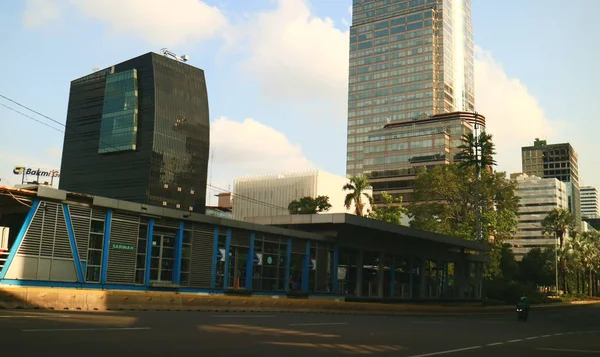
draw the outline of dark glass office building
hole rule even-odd
[[[60,189],[152,205],[204,213],[205,207],[209,144],[209,114],[207,92],[204,71],[179,61],[154,53],[148,53],[75,80],[71,84],[61,169]]]

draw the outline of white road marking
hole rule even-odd
[[[75,328],[53,329],[27,329],[21,330],[24,332],[67,332],[90,331],[117,331],[140,330],[150,330],[150,327],[125,327],[121,328]]]
[[[488,346],[495,346],[504,344],[504,342],[495,342],[497,343],[492,343],[485,345]]]
[[[348,323],[343,322],[337,323],[333,322],[331,323],[303,323],[293,324],[289,324],[289,326],[319,326],[336,325],[348,325]]]
[[[563,333],[555,333],[554,336],[558,336],[563,335]]]
[[[273,315],[214,315],[213,318],[271,318],[276,317]]]
[[[591,350],[586,350],[568,349],[548,348],[537,348],[538,350],[553,351],[568,352],[581,353],[596,354],[600,354],[600,351],[598,350],[595,351]]]
[[[68,318],[71,316],[63,315],[2,315],[0,318]]]
[[[414,321],[411,323],[418,324],[441,324],[447,322],[445,321]]]
[[[538,336],[534,336],[532,337],[528,337],[524,339],[529,340],[537,339],[540,337]]]
[[[524,340],[522,339],[513,339],[515,340],[511,340],[507,341],[507,343],[511,343],[520,342]]]
[[[545,335],[542,335],[539,337],[544,338],[551,337],[551,335],[547,335],[549,334]]]
[[[440,355],[444,354],[448,354],[465,351],[470,350],[472,350],[482,348],[482,346],[472,346],[472,347],[450,350],[443,351],[424,354],[415,355],[409,356],[407,357],[423,357]]]

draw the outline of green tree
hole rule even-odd
[[[365,175],[351,177],[348,183],[343,186],[343,190],[348,190],[353,191],[346,195],[345,200],[345,206],[348,210],[352,205],[353,202],[355,205],[355,211],[357,216],[364,216],[363,209],[364,211],[364,206],[363,197],[367,199],[369,203],[373,204],[373,199],[371,195],[366,192],[365,191],[371,188]]]
[[[288,210],[291,215],[302,214],[316,214],[316,213],[328,211],[332,206],[329,202],[329,196],[318,196],[315,198],[308,196],[297,199],[290,202],[288,206]]]
[[[471,167],[488,168],[497,164],[494,158],[495,153],[495,146],[492,140],[492,135],[483,131],[478,135],[476,136],[472,133],[464,134],[461,139],[463,143],[457,147],[461,150],[460,155],[461,159],[460,164],[463,167]]]
[[[394,224],[401,225],[402,216],[409,211],[402,205],[402,197],[396,198],[386,192],[381,193],[383,205],[374,206],[372,210],[367,216],[370,218]]]
[[[538,286],[544,286],[546,287],[555,285],[555,263],[554,265],[555,256],[554,249],[542,249],[537,247],[530,250],[519,263],[520,279],[523,282],[528,282],[536,284]]]
[[[559,241],[557,256],[559,256],[560,272],[563,288],[566,294],[568,290],[567,273],[568,267],[565,246],[565,239],[567,235],[576,236],[577,232],[575,228],[575,222],[573,217],[568,210],[564,209],[555,208],[546,215],[542,222],[542,229],[544,234],[551,236]]]
[[[519,266],[512,251],[511,245],[507,244],[502,244],[500,249],[500,253],[499,270],[503,278],[508,281],[513,281],[517,279],[519,275]]]

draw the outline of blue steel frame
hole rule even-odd
[[[212,271],[211,284],[211,288],[214,289],[216,288],[217,262],[218,243],[219,235],[219,228],[217,225],[214,230],[214,234],[213,253]]]
[[[82,271],[82,263],[79,256],[77,245],[72,225],[72,222],[69,208],[67,204],[63,204],[62,207],[69,238],[75,269],[77,274],[78,282],[85,283]]]
[[[224,280],[223,289],[227,290],[229,287],[229,269],[230,257],[231,235],[231,228],[227,228],[226,238],[225,255],[225,263],[224,276]]]
[[[285,290],[287,291],[290,290],[290,285],[289,281],[290,279],[291,259],[292,242],[292,238],[288,238],[287,246],[286,259],[285,277],[286,281],[286,286]]]
[[[34,200],[31,206],[23,224],[21,228],[11,249],[3,268],[0,272],[0,280],[4,279],[7,272],[24,238],[26,233],[28,230],[40,204],[40,200]]]
[[[390,288],[389,297],[395,297],[396,274],[396,255],[392,254],[390,274]]]
[[[144,284],[147,288],[150,284],[151,270],[151,263],[152,245],[154,226],[154,219],[149,219],[148,226],[147,238],[146,247],[146,252],[145,273]]]
[[[248,290],[252,290],[253,286],[253,268],[254,264],[253,262],[254,258],[255,240],[255,232],[251,232],[250,239],[250,247],[247,256],[246,272],[246,276],[245,289]]]
[[[306,248],[305,255],[303,263],[303,267],[302,280],[301,291],[305,293],[308,292],[309,282],[309,272],[308,267],[309,269],[310,253],[310,241],[306,241]]]
[[[172,280],[174,284],[180,284],[180,278],[182,259],[183,238],[184,228],[184,223],[185,222],[181,221],[178,233],[176,237],[174,257],[175,259],[174,263],[173,280]]]
[[[102,253],[101,281],[99,282],[102,284],[106,284],[107,274],[109,249],[110,241],[110,235],[112,215],[112,209],[108,209],[106,215],[105,222],[104,235],[104,239]]]
[[[332,274],[332,292],[337,293],[339,288],[338,283],[338,273],[337,273],[339,262],[339,248],[336,244],[333,251]]]

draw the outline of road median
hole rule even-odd
[[[417,314],[472,314],[513,312],[514,306],[446,306],[429,304],[389,303],[370,303],[338,301],[329,299],[290,299],[282,297],[231,296],[187,293],[122,291],[110,291],[81,289],[26,287],[0,287],[0,308],[11,309],[37,309],[99,311],[210,311],[219,312],[275,312],[386,315]],[[579,307],[596,302],[558,303],[532,306],[535,309],[555,309]]]

